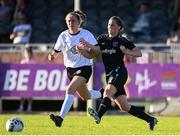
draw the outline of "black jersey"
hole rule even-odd
[[[100,35],[98,38],[98,45],[95,46],[99,46],[102,54],[102,57],[105,68],[106,73],[108,73],[112,70],[117,66],[124,66],[124,60],[123,62],[124,54],[120,49],[120,46],[124,46],[124,47],[129,49],[131,50],[136,46],[131,42],[129,41],[125,38],[121,36],[119,36],[119,35],[111,39],[107,36],[109,35]]]

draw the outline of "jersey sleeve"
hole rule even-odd
[[[122,38],[123,46],[125,46],[127,48],[131,50],[136,47],[132,42],[123,37],[120,38]]]
[[[97,39],[98,44],[94,45],[96,46],[100,46],[103,40],[107,39],[107,35],[106,34],[102,34],[98,36]]]
[[[93,45],[97,45],[97,41],[93,34],[89,32],[88,41],[89,43]]]
[[[62,50],[63,46],[62,39],[63,39],[61,34],[60,34],[54,46],[54,50],[57,52],[63,51]]]

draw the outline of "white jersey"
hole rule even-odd
[[[88,42],[93,45],[95,45],[97,44],[97,40],[95,38],[92,33],[91,34],[88,30],[82,29],[81,29],[79,33],[75,35],[70,34],[69,35],[68,30],[63,31],[59,36],[54,47],[54,50],[61,51],[63,51],[62,52],[64,56],[64,65],[67,67],[75,68],[83,66],[88,66],[92,65],[92,59],[89,59],[85,57],[77,52],[75,46],[79,44],[81,38],[85,39]]]

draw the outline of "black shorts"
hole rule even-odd
[[[117,67],[113,69],[110,73],[106,75],[106,80],[108,84],[111,84],[115,86],[117,90],[118,91],[114,94],[113,98],[116,98],[120,95],[126,95],[125,89],[124,88],[124,84],[126,83],[128,75],[126,67],[122,66],[117,66]]]
[[[92,73],[92,67],[90,66],[81,66],[83,67],[73,68],[67,67],[67,75],[70,81],[72,80],[74,76],[81,76],[85,78],[86,80],[86,84],[88,82],[90,77]]]

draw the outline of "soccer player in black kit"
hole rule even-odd
[[[93,46],[83,39],[82,43],[83,47],[79,50],[85,57],[92,58],[96,57],[99,54],[103,55],[102,56],[103,63],[105,68],[106,78],[107,85],[105,86],[104,91],[103,98],[99,107],[97,111],[93,109],[90,107],[88,108],[88,112],[95,120],[97,124],[99,124],[101,120],[102,117],[111,105],[111,100],[112,100],[117,104],[119,108],[127,112],[132,115],[144,120],[148,123],[150,130],[154,130],[154,126],[157,124],[158,120],[154,117],[151,116],[147,114],[141,109],[135,106],[128,104],[124,87],[124,85],[126,82],[128,75],[128,73],[123,61],[124,55],[130,55],[136,57],[141,57],[142,55],[141,51],[131,42],[129,41],[125,38],[120,35],[120,31],[123,29],[123,25],[121,19],[117,16],[113,16],[109,19],[108,24],[108,34],[106,35],[100,35],[98,38],[98,44],[95,46]]]

